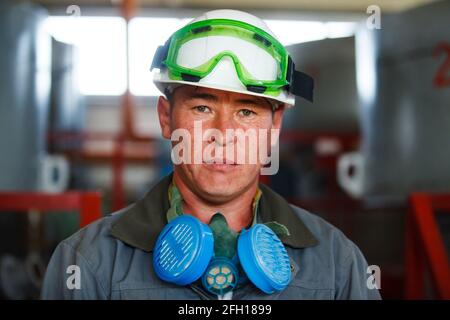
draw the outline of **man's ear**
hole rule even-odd
[[[171,114],[170,110],[171,106],[169,102],[165,97],[161,96],[160,96],[157,103],[157,110],[160,124],[161,128],[162,135],[165,139],[169,139],[169,141],[171,137],[170,114]]]
[[[285,109],[286,104],[282,104],[273,112],[272,129],[277,129],[281,130],[282,124],[282,120]]]
[[[271,148],[275,147],[278,144],[279,140],[280,133],[282,125],[282,120],[286,104],[282,104],[274,111],[273,112],[271,133],[270,136],[270,142]]]

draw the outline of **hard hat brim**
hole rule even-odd
[[[288,94],[289,95],[283,94],[277,97],[269,97],[266,95],[258,93],[245,90],[240,90],[235,88],[227,87],[223,85],[215,85],[198,82],[193,82],[181,80],[162,79],[158,79],[160,74],[155,74],[154,82],[158,89],[164,94],[166,87],[171,84],[180,85],[184,85],[195,86],[219,90],[226,91],[260,97],[273,100],[278,102],[283,103],[289,108],[295,106],[295,96]]]

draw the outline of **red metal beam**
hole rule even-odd
[[[80,228],[102,217],[101,202],[101,195],[97,192],[80,192],[70,191],[72,192],[58,193],[58,194],[34,192],[4,192],[0,193],[0,212],[3,211],[26,212],[30,210],[36,210],[43,213],[50,211],[54,211],[65,210],[63,211],[75,210],[79,211],[80,217]]]
[[[49,142],[72,142],[81,141],[81,142],[97,140],[106,141],[117,141],[123,133],[104,132],[86,131],[81,132],[69,131],[51,131],[47,133],[47,138]],[[153,142],[157,140],[155,137],[149,135],[149,136],[140,137],[139,139],[131,141],[144,142]]]
[[[420,245],[417,238],[417,229],[413,221],[412,214],[411,212],[406,218],[405,243],[405,298],[409,300],[413,299],[415,300],[424,298],[425,292],[425,279],[424,275],[425,271],[425,265],[422,251],[418,249]]]
[[[410,198],[411,208],[407,222],[406,255],[406,298],[417,298],[424,295],[423,278],[423,271],[422,264],[426,263],[431,274],[431,278],[438,297],[441,299],[450,299],[450,266],[448,257],[444,243],[434,216],[434,209],[450,209],[450,195],[434,195],[423,193],[413,193]],[[423,253],[423,259],[419,255]]]
[[[322,132],[303,131],[297,130],[285,130],[280,133],[280,141],[285,142],[294,142],[298,143],[311,144],[315,142],[320,139],[336,139],[341,143],[343,151],[349,150],[353,150],[359,143],[360,138],[360,134],[357,132],[343,133],[322,131]]]
[[[113,211],[117,211],[125,207],[125,200],[124,177],[124,168],[125,164],[124,153],[124,146],[123,139],[117,140],[114,156],[112,163],[113,178],[112,185],[112,193],[113,197],[112,202],[112,207]]]
[[[99,193],[85,192],[80,195],[80,226],[81,228],[89,224],[102,217],[101,202],[101,197]]]
[[[108,162],[111,166],[113,177],[112,185],[113,201],[112,207],[114,212],[126,206],[124,186],[124,171],[127,163],[145,163],[149,164],[156,159],[158,155],[152,143],[157,140],[153,138],[136,135],[131,136],[125,129],[125,132],[114,134],[110,133],[90,132],[83,132],[79,133],[69,132],[52,132],[48,134],[48,139],[60,142],[69,141],[80,141],[84,143],[84,147],[78,148],[78,150],[65,152],[66,156],[73,161]],[[100,150],[86,147],[86,142],[93,142],[97,141],[112,141],[112,149]]]

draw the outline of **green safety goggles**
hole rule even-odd
[[[212,72],[219,62],[225,57],[231,59],[234,65],[237,76],[248,91],[277,97],[283,89],[295,95],[300,96],[310,101],[313,99],[313,79],[305,73],[295,70],[295,66],[287,51],[273,36],[261,29],[241,21],[225,19],[210,19],[192,23],[178,30],[166,41],[165,45],[158,48],[154,57],[151,68],[167,68],[171,79],[194,82],[198,82]]]

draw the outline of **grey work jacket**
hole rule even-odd
[[[42,299],[218,299],[205,291],[199,281],[183,287],[162,281],[155,275],[152,264],[152,251],[158,235],[167,222],[166,213],[169,208],[168,189],[173,175],[168,175],[141,199],[132,205],[115,213],[109,215],[83,228],[57,246],[48,265],[41,294]],[[280,237],[286,247],[291,260],[292,280],[285,290],[268,295],[262,292],[251,283],[233,292],[233,299],[380,299],[378,289],[368,289],[367,282],[368,277],[366,260],[356,245],[347,238],[342,232],[319,217],[302,209],[289,204],[279,195],[266,186],[261,184],[262,195],[258,204],[257,222],[276,221],[288,227],[291,236]]]

